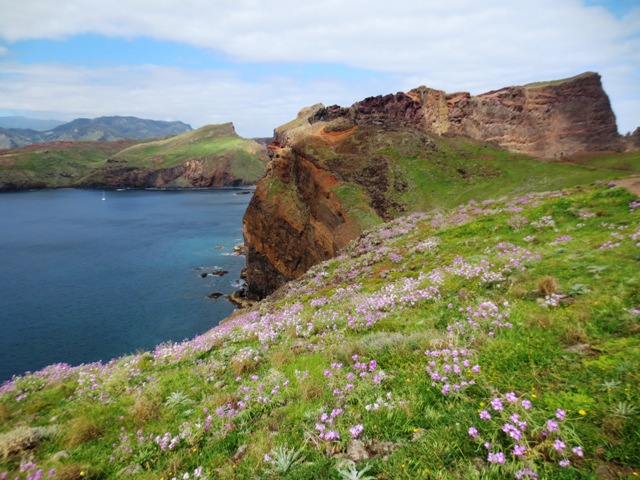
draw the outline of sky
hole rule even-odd
[[[239,135],[246,137],[270,137],[274,128],[293,119],[301,108],[318,103],[347,106],[370,96],[406,91],[422,85],[451,92],[466,91],[474,95],[512,85],[570,77],[586,71],[598,71],[609,96],[622,134],[640,127],[640,0],[317,0],[310,2],[291,0],[0,0],[0,116],[14,115],[67,121],[80,117],[91,118],[108,115],[129,115],[158,120],[181,120],[195,127],[232,121]]]

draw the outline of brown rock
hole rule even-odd
[[[501,89],[476,96],[464,92],[448,94],[443,91],[420,87],[405,93],[367,98],[349,107],[315,105],[302,110],[297,118],[275,130],[273,143],[268,147],[270,159],[266,174],[259,182],[243,219],[243,230],[247,252],[247,282],[249,297],[261,298],[273,292],[284,283],[300,276],[313,265],[333,257],[337,251],[378,221],[393,219],[408,207],[392,199],[408,188],[407,184],[382,155],[375,153],[392,144],[404,158],[417,157],[436,148],[433,135],[463,135],[479,141],[494,143],[508,150],[542,158],[558,158],[592,152],[623,149],[625,143],[618,134],[614,115],[598,74],[588,72],[569,79]],[[466,178],[471,174],[459,168],[460,177]],[[349,203],[358,203],[359,210],[350,208]]]

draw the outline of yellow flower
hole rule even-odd
[[[414,428],[413,431],[415,433],[416,433],[420,430],[418,428]]]
[[[532,394],[531,397],[535,399],[536,397],[537,399],[537,395],[536,394]]]
[[[192,452],[197,452],[197,447],[194,447],[192,450]]]
[[[587,413],[584,409],[580,409],[578,412],[579,414],[583,416],[587,414]]]
[[[80,476],[84,476],[85,474],[84,470],[83,472],[82,470],[80,473]]]
[[[404,470],[405,466],[404,463],[403,465],[402,463],[401,468],[403,468]]]
[[[480,402],[480,406],[483,407],[485,406],[485,402]]]
[[[411,379],[407,378],[406,381],[407,383],[411,382]]]

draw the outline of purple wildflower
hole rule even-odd
[[[557,419],[562,421],[563,420],[566,418],[566,412],[563,410],[559,408],[556,410],[556,414],[555,414]]]
[[[569,466],[571,462],[568,460],[567,459],[559,461],[559,464],[560,466],[565,468]]]
[[[574,454],[580,457],[583,457],[584,455],[583,451],[581,446],[575,446],[577,447],[573,447],[572,450]]]
[[[514,392],[509,392],[506,394],[506,398],[508,401],[513,403],[517,401],[518,398],[517,397]]]
[[[362,433],[363,429],[364,429],[362,424],[359,424],[349,429],[350,435],[351,433],[352,438],[356,439]]]
[[[490,403],[494,410],[499,411],[503,409],[503,405],[500,399],[498,398],[494,398]]]
[[[471,426],[473,427],[469,427],[468,432],[470,436],[474,439],[476,439],[478,434],[478,431],[475,427]]]
[[[482,410],[479,415],[480,419],[486,420],[491,419],[491,416],[489,412],[485,410]]]
[[[494,464],[496,463],[503,464],[505,463],[505,458],[504,453],[500,452],[494,453],[490,452],[488,455],[488,462]]]
[[[530,401],[525,399],[521,402],[523,408],[526,410],[528,410],[530,409],[532,405]]]
[[[564,451],[564,449],[566,446],[564,442],[562,440],[556,439],[554,443],[554,449],[560,452]]]
[[[547,427],[550,432],[557,431],[558,429],[558,423],[555,421],[551,419],[550,418],[547,422]]]
[[[515,445],[512,453],[513,453],[514,456],[517,456],[521,458],[524,458],[524,454],[526,451],[526,447],[523,445]]]

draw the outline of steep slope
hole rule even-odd
[[[84,179],[85,184],[97,187],[129,187],[133,188],[150,187],[166,188],[179,187],[201,187],[240,186],[253,184],[263,175],[268,158],[265,147],[251,140],[243,139],[237,135],[232,124],[228,123],[220,125],[208,125],[197,130],[166,139],[138,144],[122,151],[110,157],[102,169]]]
[[[393,218],[404,212],[446,207],[493,195],[559,188],[623,174],[610,171],[599,172],[573,164],[534,160],[517,152],[566,158],[568,154],[614,149],[621,145],[608,99],[601,87],[599,75],[588,73],[569,79],[547,84],[508,88],[475,97],[464,94],[451,95],[422,87],[407,93],[368,98],[348,108],[318,105],[303,109],[296,119],[276,129],[274,143],[268,148],[272,159],[265,178],[260,181],[244,218],[245,242],[248,246],[247,275],[250,296],[263,297],[288,280],[295,278],[318,262],[332,257],[338,249],[376,223]],[[637,165],[638,153],[622,154],[618,157],[629,158]]]
[[[132,478],[337,479],[343,478],[410,479],[533,479],[633,478],[639,474],[640,444],[637,440],[640,393],[640,281],[639,272],[640,202],[626,190],[602,182],[594,186],[467,203],[455,209],[404,216],[376,228],[249,311],[239,312],[220,326],[191,340],[160,345],[153,351],[75,368],[60,363],[0,386],[0,478]]]
[[[45,131],[38,131],[31,129],[0,128],[0,148],[13,148],[38,143],[61,141],[114,141],[126,139],[135,139],[139,140],[162,137],[184,133],[192,130],[189,125],[178,121],[171,122],[142,119],[136,117],[108,116],[91,119],[80,118]]]

